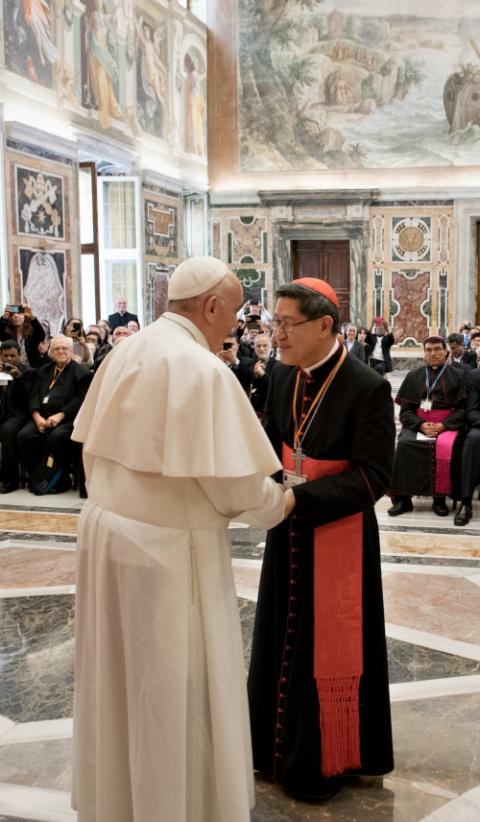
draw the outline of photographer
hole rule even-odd
[[[232,370],[246,392],[249,392],[252,375],[253,360],[249,357],[239,356],[239,345],[236,336],[232,334],[226,337],[224,341],[222,350],[217,352],[217,356]]]
[[[20,345],[20,359],[23,364],[36,368],[41,367],[42,361],[38,346],[45,338],[45,330],[28,305],[14,304],[5,305],[3,316],[0,320],[0,342],[11,339],[15,341]]]
[[[82,320],[75,318],[70,318],[66,324],[63,332],[65,336],[70,337],[73,341],[73,357],[74,361],[90,368],[93,364],[93,354],[86,341],[85,332],[83,326]]]
[[[255,319],[262,322],[268,322],[272,320],[272,316],[259,300],[252,298],[245,303],[237,314],[238,319],[252,320]]]
[[[391,372],[393,368],[390,349],[394,342],[394,338],[393,333],[389,332],[388,326],[383,317],[376,317],[370,332],[366,337],[365,342],[371,349],[370,366],[381,375]]]
[[[38,379],[38,371],[21,363],[19,344],[13,340],[6,340],[1,344],[0,351],[0,439],[2,454],[0,475],[2,484],[0,488],[0,493],[5,494],[17,490],[19,486],[19,469],[20,453],[17,441],[17,433],[29,419],[29,405],[30,397]]]

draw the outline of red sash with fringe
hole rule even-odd
[[[321,769],[325,777],[360,768],[359,695],[360,678],[363,672],[363,648],[362,567],[363,545],[363,515],[359,513],[314,529],[314,675],[318,692],[321,741]],[[351,470],[349,461],[305,459],[302,464],[302,473],[310,480]],[[282,454],[283,467],[294,472],[293,450],[284,444]]]
[[[435,440],[435,456],[436,460],[435,471],[435,493],[449,495],[451,492],[451,474],[450,470],[453,447],[458,431],[443,431]],[[423,421],[436,423],[444,421],[452,412],[447,409],[435,409],[428,411],[418,408],[416,413]]]

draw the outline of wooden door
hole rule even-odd
[[[292,243],[292,256],[293,278],[314,277],[323,279],[334,288],[339,298],[340,306],[340,322],[348,322],[350,318],[350,250],[348,240],[297,240]]]

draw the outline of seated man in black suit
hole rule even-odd
[[[135,321],[139,325],[138,315],[127,312],[127,301],[125,297],[121,296],[116,300],[117,312],[108,316],[108,322],[110,323],[112,330],[119,326],[128,326],[129,321]]]
[[[454,524],[458,526],[466,526],[472,517],[472,500],[475,487],[480,481],[480,368],[468,373],[469,384],[468,389],[467,420],[468,432],[463,444],[461,462],[461,491],[462,503],[454,518]]]
[[[252,375],[250,390],[250,401],[258,417],[262,417],[268,391],[271,372],[276,362],[275,358],[272,354],[272,342],[269,334],[257,334],[254,340],[254,353]]]
[[[432,509],[437,516],[445,516],[449,513],[446,501],[446,495],[456,496],[456,492],[450,488],[457,472],[451,466],[460,460],[461,440],[456,434],[463,431],[467,401],[469,371],[465,367],[452,366],[447,363],[447,353],[445,339],[433,335],[424,341],[425,366],[411,370],[404,379],[395,400],[401,406],[400,419],[402,426],[394,457],[391,488],[394,504],[388,511],[389,516],[396,516],[413,510],[411,496],[433,496]]]
[[[0,390],[0,426],[1,458],[1,476],[2,484],[0,488],[0,493],[5,494],[17,490],[19,486],[19,471],[20,453],[17,440],[17,433],[29,419],[29,407],[30,397],[37,381],[37,370],[21,363],[20,344],[13,340],[6,340],[1,344],[0,357],[0,369],[1,373]]]
[[[363,362],[365,362],[365,346],[360,343],[357,339],[357,328],[353,325],[348,325],[346,331],[346,337],[343,344],[347,349],[348,353],[352,356],[355,356]]]
[[[252,374],[253,359],[239,355],[239,344],[236,336],[233,334],[226,337],[223,344],[223,349],[216,354],[233,372],[246,392],[249,392]]]
[[[449,357],[451,364],[460,364],[472,369],[477,369],[477,361],[476,352],[464,349],[464,340],[462,334],[453,333],[447,337],[447,344],[450,356]]]
[[[91,379],[91,375],[88,369],[73,360],[73,339],[59,335],[52,339],[49,354],[52,361],[38,370],[38,381],[30,400],[30,409],[31,419],[19,432],[18,441],[23,460],[27,468],[30,480],[41,464],[44,457],[52,457],[55,465],[62,470],[62,476],[55,488],[56,492],[69,490],[71,486],[69,471],[73,453],[71,438],[74,420],[88,389]]]

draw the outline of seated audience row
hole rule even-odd
[[[408,373],[399,389],[396,400],[400,407],[400,421],[402,426],[395,453],[391,487],[393,504],[388,512],[390,516],[397,516],[413,510],[412,496],[432,496],[432,511],[439,516],[449,515],[446,496],[463,501],[453,523],[458,526],[466,525],[472,516],[472,499],[475,486],[480,480],[480,369],[465,362],[458,348],[459,341],[450,339],[459,335],[450,335],[449,349],[443,337],[433,336],[424,341],[425,366],[414,369]]]

